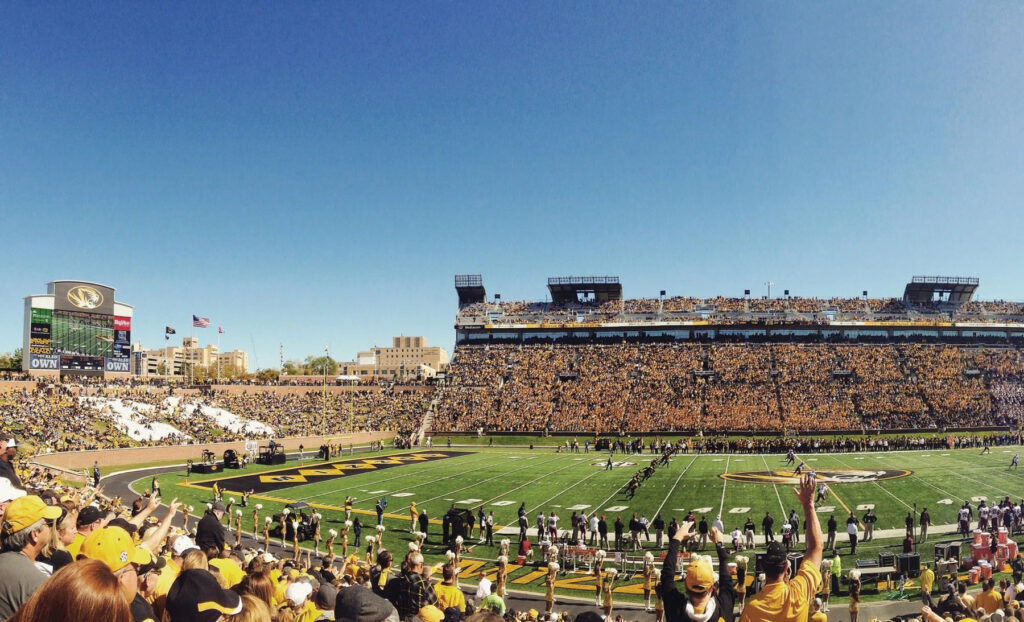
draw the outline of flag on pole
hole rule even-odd
[[[165,340],[169,340],[169,336],[176,333],[175,329],[171,327],[167,326],[165,326]]]
[[[224,330],[222,327],[218,326],[218,333],[220,334],[224,334],[225,331]]]
[[[209,326],[210,322],[209,318],[193,315],[193,327],[205,328]]]

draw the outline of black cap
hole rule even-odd
[[[103,514],[99,509],[93,506],[87,506],[80,511],[76,520],[76,525],[79,527],[85,526],[93,523],[101,519]]]
[[[166,609],[171,622],[216,622],[223,615],[233,615],[239,613],[242,608],[241,598],[237,593],[221,588],[216,578],[209,571],[201,569],[191,569],[181,573],[171,586],[167,596]]]
[[[770,542],[767,548],[765,556],[770,563],[783,563],[787,558],[787,552],[784,546],[778,542]]]
[[[389,617],[394,610],[393,605],[388,601],[378,596],[371,591],[359,585],[353,585],[341,590],[337,595],[335,610],[336,622],[380,622]]]

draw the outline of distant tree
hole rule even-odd
[[[257,370],[255,375],[256,379],[262,382],[269,382],[276,381],[280,374],[278,370],[270,368]]]
[[[337,373],[337,362],[329,356],[321,356],[315,357],[311,355],[305,359],[306,374],[315,375],[324,375],[326,365],[326,374],[332,375]]]
[[[13,368],[19,370],[22,368],[23,360],[23,348],[20,347],[15,349],[11,356],[11,363]]]
[[[303,370],[303,364],[300,362],[290,360],[285,362],[282,368],[281,373],[284,375],[288,375],[292,376],[297,375],[301,375]]]

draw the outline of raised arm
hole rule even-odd
[[[809,474],[802,477],[799,488],[793,490],[803,507],[806,525],[806,550],[803,562],[809,562],[816,567],[820,566],[822,558],[823,547],[821,527],[814,507],[815,487],[815,480]]]

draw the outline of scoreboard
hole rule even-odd
[[[115,315],[114,289],[91,283],[71,281],[57,281],[50,284],[53,309],[33,306],[28,310],[29,320],[28,369],[33,370],[56,370],[80,373],[129,372],[131,351],[131,318],[129,314]],[[48,301],[49,297],[32,297],[33,301]]]

